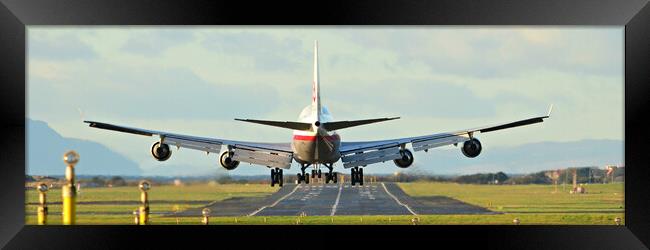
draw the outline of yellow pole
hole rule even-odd
[[[149,224],[148,216],[149,214],[149,209],[148,196],[147,191],[150,189],[151,185],[149,182],[145,181],[141,181],[139,185],[139,187],[141,191],[141,198],[142,206],[140,206],[139,210],[140,220],[139,218],[140,224],[141,225],[145,225]]]
[[[46,192],[48,191],[48,187],[45,183],[41,183],[38,187],[39,193],[39,199],[40,205],[37,210],[37,215],[38,225],[46,225],[47,223],[47,217],[48,209],[46,199]]]
[[[63,157],[64,161],[67,165],[65,173],[66,181],[62,188],[63,208],[63,216],[62,220],[64,225],[74,225],[76,221],[75,215],[76,211],[75,205],[76,203],[76,189],[74,181],[75,181],[74,166],[79,160],[79,155],[75,151],[71,150],[66,152]]]
[[[63,200],[63,225],[74,225],[76,221],[75,214],[76,210],[75,205],[76,200],[75,189],[74,185],[63,185],[63,195],[62,193]]]

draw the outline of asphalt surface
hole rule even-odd
[[[286,184],[275,193],[266,197],[258,198],[234,198],[212,203],[204,207],[210,208],[212,216],[295,216],[303,214],[310,216],[353,215],[411,215],[434,214],[492,214],[496,213],[484,208],[468,204],[448,197],[440,196],[417,198],[405,194],[395,183],[367,183],[363,186],[351,186],[349,182],[341,184]],[[169,216],[200,216],[202,208],[191,209]]]

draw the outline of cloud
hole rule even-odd
[[[389,50],[398,56],[397,65],[408,67],[416,63],[424,63],[433,73],[466,75],[486,78],[510,76],[530,70],[544,69],[565,72],[602,75],[622,74],[622,28],[616,28],[565,28],[561,29],[541,28],[480,28],[405,28],[393,29],[345,30],[341,33],[351,41],[368,48],[381,48]]]
[[[292,70],[297,65],[309,60],[310,52],[302,50],[303,44],[302,39],[292,38],[278,38],[264,33],[242,32],[210,32],[205,34],[201,43],[205,48],[222,54],[242,56],[252,58],[255,68],[259,70],[269,71],[280,70]]]
[[[351,112],[355,110],[367,110],[373,113],[395,114],[401,116],[422,117],[420,116],[443,118],[476,118],[493,116],[495,112],[495,103],[487,99],[478,97],[468,88],[444,82],[406,79],[393,79],[380,82],[370,83],[352,88],[332,89],[326,100],[334,106],[354,105]],[[348,86],[355,85],[351,81]],[[401,83],[408,80],[408,84]]]
[[[194,33],[192,30],[182,29],[145,29],[141,30],[138,29],[129,31],[129,38],[120,49],[125,52],[147,56],[159,56],[168,49],[174,46],[181,45],[194,40]]]
[[[57,33],[40,33],[33,31],[31,31],[27,40],[28,44],[28,58],[31,59],[59,60],[59,61],[76,60],[87,60],[97,58],[97,55],[93,49],[87,44],[81,41],[77,35],[65,32]]]
[[[203,80],[189,70],[176,68],[159,69],[153,68],[128,68],[115,65],[92,65],[93,70],[86,73],[79,72],[73,81],[60,81],[31,77],[29,98],[40,114],[58,110],[75,110],[79,107],[97,116],[121,117],[135,119],[174,119],[178,118],[189,119],[198,119],[208,117],[215,119],[231,119],[238,115],[251,116],[260,116],[273,110],[276,106],[278,95],[274,87],[266,85],[253,86],[222,83],[210,83]]]

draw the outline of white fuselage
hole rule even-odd
[[[320,119],[318,121],[316,109],[312,104],[303,109],[297,121],[312,124],[312,131],[303,131],[293,130],[292,148],[294,152],[294,159],[300,163],[305,164],[333,163],[339,160],[340,156],[339,148],[341,140],[339,135],[334,131],[327,131],[321,127],[315,126],[316,122],[324,123],[333,121],[331,115],[325,106],[321,106]]]

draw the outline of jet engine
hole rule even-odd
[[[157,143],[154,143],[151,149],[151,153],[154,158],[159,161],[165,161],[171,157],[172,152],[170,149],[168,144],[162,144],[159,142],[155,142]]]
[[[471,140],[465,141],[461,149],[462,153],[467,157],[469,158],[473,158],[479,155],[482,149],[482,148],[481,144],[479,140],[475,138],[472,138]]]
[[[238,166],[240,162],[232,159],[232,152],[228,151],[225,151],[221,154],[220,159],[220,163],[222,166],[223,167],[228,170],[233,170],[238,167]]]
[[[402,149],[404,150],[400,150],[400,155],[401,153],[402,157],[397,159],[393,160],[396,166],[402,168],[407,168],[413,164],[414,158],[410,150],[406,149]]]

